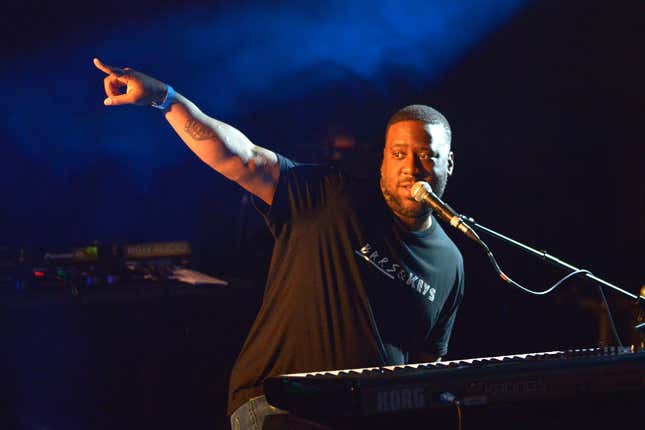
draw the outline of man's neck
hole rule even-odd
[[[395,214],[400,221],[408,230],[413,231],[422,231],[426,230],[431,227],[432,223],[432,218],[430,214],[429,214],[424,218],[408,217],[402,216],[398,214]]]

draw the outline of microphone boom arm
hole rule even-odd
[[[554,256],[543,250],[538,250],[531,247],[493,230],[478,223],[471,217],[464,215],[460,215],[461,220],[478,230],[482,231],[494,237],[510,244],[532,255],[537,256],[555,266],[560,268],[572,271],[581,272],[582,270]],[[589,272],[583,274],[588,278],[602,285],[613,289],[629,297],[638,301],[645,301],[645,296],[633,294]]]

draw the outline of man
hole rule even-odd
[[[263,415],[279,412],[267,404],[262,394],[262,382],[275,374],[384,365],[436,360],[445,355],[457,309],[463,296],[463,265],[460,253],[432,216],[430,209],[412,198],[410,188],[418,180],[428,181],[437,195],[442,194],[454,167],[454,157],[450,147],[451,133],[448,123],[440,113],[426,106],[416,105],[406,107],[394,115],[388,123],[379,181],[369,181],[332,169],[314,165],[300,165],[267,149],[255,145],[238,130],[204,114],[194,104],[167,85],[137,71],[108,66],[95,59],[94,64],[105,73],[106,105],[136,104],[162,107],[167,120],[190,149],[207,164],[260,199],[266,206],[261,208],[275,241],[263,302],[231,375],[228,409],[234,428],[245,428],[247,422],[261,426]]]

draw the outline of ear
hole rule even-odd
[[[447,170],[448,176],[452,175],[454,168],[454,154],[451,150],[448,155],[448,163]]]

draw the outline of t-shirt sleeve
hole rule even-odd
[[[443,308],[436,324],[430,331],[429,335],[425,343],[425,352],[441,358],[446,355],[448,351],[448,344],[455,321],[458,309],[463,299],[464,291],[464,272],[462,259],[460,259],[457,269],[455,284],[450,295]]]
[[[319,211],[323,209],[330,198],[337,194],[342,182],[339,174],[328,167],[312,164],[303,164],[297,163],[277,153],[280,170],[280,175],[271,207],[254,198],[255,205],[264,217],[273,235],[277,237],[285,225],[295,220],[304,220],[309,219]]]

